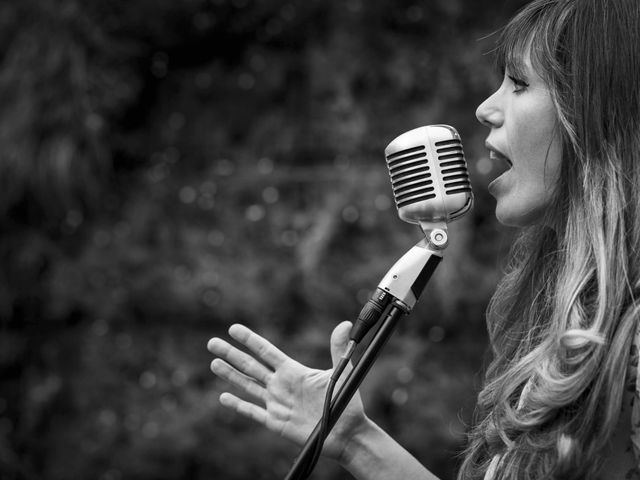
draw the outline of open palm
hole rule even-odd
[[[221,404],[261,424],[302,446],[320,418],[326,389],[332,371],[309,368],[290,358],[264,338],[242,325],[232,325],[229,330],[230,336],[248,349],[251,354],[244,352],[220,338],[211,338],[207,348],[218,357],[212,361],[211,368],[214,373],[239,388],[251,398],[244,400],[226,391],[220,397]],[[330,457],[339,460],[354,433],[366,420],[360,395],[356,393],[325,443],[323,453]],[[335,367],[346,345],[351,322],[343,322],[335,328],[331,338],[331,356]]]

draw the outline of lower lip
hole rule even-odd
[[[506,177],[508,176],[512,169],[510,167],[508,170],[503,173],[495,179],[488,185],[488,189],[489,193],[493,195],[495,197],[499,192],[501,184],[504,183]]]

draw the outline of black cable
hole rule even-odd
[[[321,455],[325,440],[331,430],[330,421],[332,397],[338,380],[347,366],[356,346],[364,337],[369,330],[379,321],[387,307],[391,302],[392,297],[386,292],[378,288],[363,307],[350,333],[350,340],[343,356],[331,375],[325,394],[321,417],[317,426],[318,433],[313,444],[308,446],[314,451],[306,457],[305,463],[300,465],[296,475],[286,480],[305,480],[313,471]]]
[[[356,392],[360,384],[375,361],[382,348],[392,333],[401,315],[407,311],[393,305],[388,311],[384,320],[372,338],[368,343],[361,357],[354,363],[353,368],[343,380],[331,401],[331,409],[328,420],[329,424],[328,429],[332,429]],[[310,463],[309,459],[315,453],[316,443],[319,437],[321,423],[319,422],[309,437],[284,480],[304,480],[312,473],[309,467]]]
[[[320,423],[320,429],[314,447],[314,453],[309,459],[301,477],[302,479],[307,478],[311,474],[317,463],[321,455],[325,440],[330,431],[329,424],[331,402],[337,381],[348,364],[355,348],[355,342],[350,342],[345,353],[331,375],[326,391]]]

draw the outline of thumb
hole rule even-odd
[[[332,363],[334,367],[339,363],[340,359],[345,351],[347,344],[349,341],[349,335],[352,325],[351,321],[344,321],[335,327],[331,335],[330,343]]]

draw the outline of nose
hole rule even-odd
[[[500,106],[499,97],[499,90],[497,90],[477,107],[476,112],[476,117],[481,124],[490,128],[496,128],[502,125],[504,121],[504,112]]]

